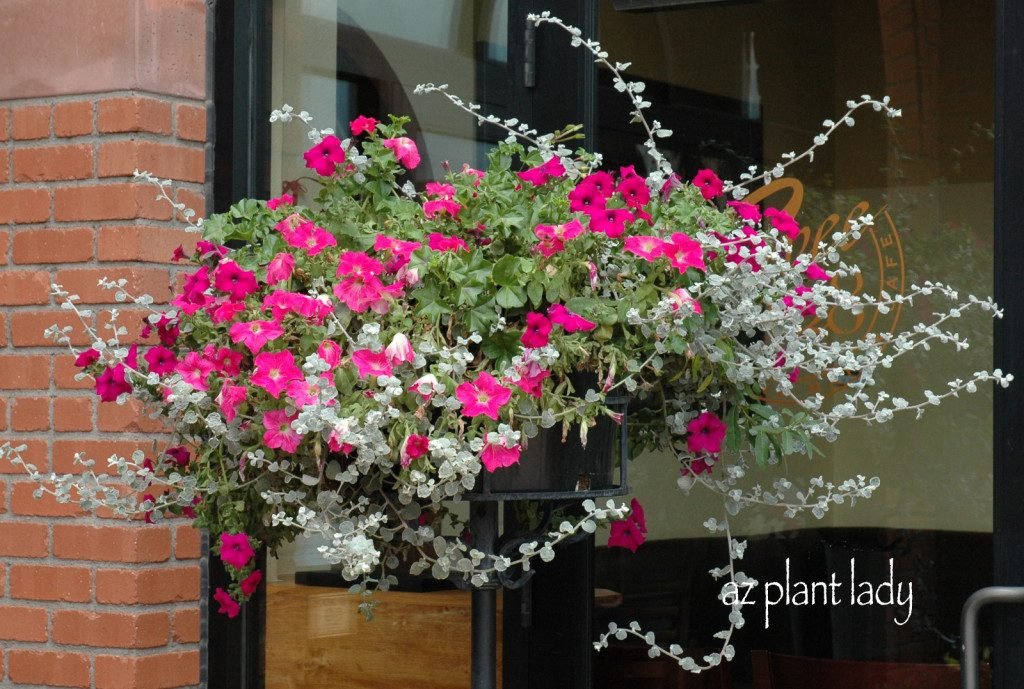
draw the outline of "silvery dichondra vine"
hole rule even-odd
[[[198,234],[194,249],[177,251],[175,259],[192,265],[169,306],[161,308],[122,281],[102,283],[131,310],[96,315],[56,284],[52,291],[64,308],[78,315],[93,345],[73,349],[70,328],[50,328],[51,337],[70,348],[105,404],[121,404],[135,396],[168,426],[167,447],[153,456],[78,457],[80,473],[47,476],[20,458],[21,446],[2,449],[39,481],[38,493],[153,521],[183,514],[206,530],[235,583],[214,593],[221,611],[233,617],[262,579],[253,554],[302,536],[318,536],[322,555],[372,604],[371,591],[393,586],[397,568],[483,585],[504,572],[554,558],[559,542],[612,521],[610,545],[637,548],[648,528],[640,505],[586,503],[512,557],[479,552],[454,506],[484,472],[500,472],[521,461],[521,450],[543,429],[557,427],[584,439],[597,418],[622,419],[605,401],[624,391],[637,403],[629,412],[630,459],[649,449],[674,452],[679,469],[665,479],[722,496],[724,511],[706,518],[705,527],[726,536],[728,564],[711,573],[733,587],[755,583],[736,567],[746,545],[730,533],[729,517],[750,506],[821,517],[833,506],[870,497],[880,481],[863,476],[793,485],[779,460],[791,454],[812,461],[818,444],[835,441],[842,421],[885,422],[900,413],[915,413],[991,381],[1006,386],[1013,378],[997,370],[973,373],[912,400],[888,395],[875,381],[898,359],[934,345],[968,347],[950,323],[971,308],[1001,315],[990,298],[962,297],[948,285],[926,281],[897,294],[854,294],[839,285],[859,268],[841,261],[840,247],[859,238],[874,219],[860,216],[806,253],[792,255],[800,225],[784,211],[743,202],[748,188],[779,178],[793,162],[809,157],[861,108],[897,118],[887,99],[851,101],[838,121],[827,120],[808,150],[731,183],[704,169],[686,183],[655,144],[672,134],[648,114],[643,83],[624,77],[628,64],[612,62],[599,44],[545,12],[529,20],[562,28],[609,73],[644,134],[649,171],[602,169],[600,155],[571,147],[579,127],[543,135],[524,123],[488,116],[441,85],[420,85],[508,135],[488,153],[486,169],[446,165],[444,177],[418,190],[402,176],[420,164],[418,147],[405,133],[406,118],[361,116],[349,124],[350,138],[314,128],[305,161],[320,183],[314,203],[299,205],[288,195],[266,201],[248,199],[204,221],[179,204],[176,209]],[[883,312],[923,299],[941,306],[931,320],[898,332],[843,339],[807,323],[830,310]],[[732,633],[744,624],[741,607],[733,603],[719,651],[695,661],[677,646],[662,647],[636,624],[611,627],[594,645],[634,635],[695,673],[733,656]],[[121,320],[142,310],[146,344],[129,343]],[[834,397],[800,392],[805,377],[843,384]],[[312,120],[285,105],[270,121]],[[169,182],[138,172],[170,203]],[[574,389],[570,374],[588,372],[594,385]]]

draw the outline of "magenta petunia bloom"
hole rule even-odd
[[[548,310],[548,315],[552,323],[559,325],[568,333],[573,333],[581,331],[591,331],[597,328],[597,324],[586,319],[570,310],[561,304],[552,304]]]
[[[236,316],[245,311],[246,307],[243,301],[232,301],[228,298],[213,303],[207,304],[205,308],[214,323],[224,323],[232,321]]]
[[[255,370],[250,379],[251,383],[264,389],[275,398],[279,398],[281,394],[287,387],[288,383],[294,380],[300,380],[304,378],[300,369],[295,365],[294,357],[289,351],[273,352],[264,352],[255,357]]]
[[[519,463],[520,460],[521,448],[518,444],[511,447],[505,447],[504,441],[497,443],[487,443],[481,453],[481,461],[488,472],[493,472],[498,469],[512,466]]]
[[[542,397],[543,392],[542,388],[544,380],[550,377],[550,370],[539,370],[531,373],[521,373],[518,379],[511,382],[527,394],[536,398]]]
[[[774,228],[782,234],[792,240],[799,236],[801,229],[799,224],[790,214],[783,210],[773,208],[769,208],[764,211],[764,217],[768,219],[773,228]]]
[[[191,455],[187,448],[183,446],[174,446],[166,449],[163,454],[168,457],[180,467],[187,467],[191,460]]]
[[[635,216],[629,211],[625,209],[617,209],[603,208],[590,213],[590,218],[589,229],[593,232],[599,232],[605,234],[611,238],[616,238],[622,235],[626,225],[635,221]]]
[[[454,186],[450,184],[433,181],[431,182],[427,182],[425,186],[426,194],[429,196],[436,196],[445,199],[452,199],[456,194],[456,190]]]
[[[196,390],[200,390],[204,391],[209,389],[207,378],[214,370],[214,364],[205,358],[198,352],[191,351],[187,353],[184,359],[176,365],[175,371],[181,375],[183,381],[189,384]]]
[[[388,376],[392,375],[393,371],[392,365],[389,361],[387,355],[384,351],[378,352],[374,352],[368,349],[355,350],[352,354],[352,360],[357,369],[360,378],[365,378],[368,376]]]
[[[290,279],[295,265],[295,259],[293,255],[285,252],[281,252],[274,256],[267,266],[267,271],[266,280],[267,284],[275,284]]]
[[[221,412],[227,422],[232,422],[237,416],[237,409],[246,401],[247,393],[247,389],[245,386],[237,385],[225,382],[217,396],[216,401]]]
[[[385,296],[385,286],[377,277],[367,274],[354,274],[334,285],[333,290],[335,297],[353,311],[359,313],[367,311]]]
[[[117,364],[107,368],[95,379],[96,392],[102,401],[116,401],[121,394],[131,392],[132,388],[126,379],[126,370],[123,364]]]
[[[384,268],[382,263],[376,259],[362,252],[348,251],[341,255],[336,273],[338,277],[354,275],[367,276],[376,276],[383,272]]]
[[[221,588],[217,588],[213,596],[214,599],[219,605],[218,613],[224,614],[233,619],[239,615],[241,609],[240,604],[231,597],[231,595]]]
[[[434,374],[425,374],[412,383],[409,387],[408,390],[422,397],[424,402],[428,400],[435,392],[435,387],[443,392],[444,386],[438,380]]]
[[[272,410],[264,413],[262,421],[265,429],[263,441],[268,448],[279,449],[289,453],[295,453],[302,440],[302,435],[292,428],[292,422],[298,418],[298,413],[290,415],[283,410]]]
[[[258,284],[254,273],[243,269],[233,261],[225,259],[220,262],[214,273],[214,286],[219,290],[227,293],[233,301],[240,301],[258,289]]]
[[[587,185],[596,189],[603,197],[608,198],[612,195],[615,190],[615,185],[613,176],[609,173],[604,171],[597,171],[589,175],[581,180],[578,186]]]
[[[481,415],[497,420],[500,408],[507,404],[513,391],[503,386],[488,372],[482,370],[475,381],[460,384],[456,389],[456,397],[463,405],[462,414],[468,417],[473,417]]]
[[[383,145],[394,153],[396,160],[404,167],[409,170],[416,168],[419,164],[421,159],[416,145],[414,141],[407,137],[400,137],[383,140]]]
[[[702,305],[694,298],[690,294],[685,288],[677,288],[668,295],[673,299],[672,308],[674,312],[684,305],[688,305],[696,314],[702,314]]]
[[[350,122],[350,130],[352,135],[356,136],[367,133],[374,133],[376,126],[380,123],[375,118],[362,115],[360,115]]]
[[[647,534],[647,529],[645,512],[640,502],[635,498],[631,499],[629,518],[643,534]]]
[[[726,434],[727,428],[726,424],[713,412],[705,411],[689,422],[687,426],[687,446],[690,452],[697,454],[718,454],[721,450],[721,446]]]
[[[301,407],[317,403],[321,390],[320,385],[315,382],[311,383],[305,379],[292,381],[288,385],[286,391],[287,397],[294,402],[296,407]]]
[[[100,352],[95,349],[91,348],[82,351],[75,359],[74,365],[82,368],[86,367],[99,360],[100,356]]]
[[[318,347],[317,352],[318,356],[326,362],[332,369],[336,367],[340,364],[342,352],[340,345],[336,341],[324,340]]]
[[[407,258],[422,246],[420,242],[402,240],[381,234],[376,236],[373,248],[376,251],[390,251],[393,255]]]
[[[424,215],[428,218],[433,218],[439,214],[446,214],[453,218],[457,218],[462,206],[456,201],[449,199],[436,199],[426,201],[423,205]]]
[[[651,195],[650,190],[643,177],[633,176],[620,181],[616,189],[626,204],[633,208],[639,208],[646,205],[650,201]]]
[[[666,242],[663,246],[663,254],[680,273],[684,273],[688,268],[693,267],[706,272],[706,267],[703,256],[703,251],[699,242],[685,234],[676,232],[672,234],[670,242]]]
[[[523,333],[521,337],[521,341],[524,346],[530,348],[542,347],[548,344],[550,334],[552,327],[551,320],[542,314],[535,312],[531,312],[526,315],[526,325]]]
[[[465,241],[459,237],[451,236],[447,236],[437,232],[428,234],[428,246],[431,250],[441,252],[447,252],[468,251],[468,247]]]
[[[693,185],[697,187],[705,200],[710,200],[722,194],[724,189],[724,183],[714,172],[709,169],[701,169],[695,176],[692,181]]]
[[[813,291],[809,287],[802,285],[797,285],[794,289],[794,295],[788,295],[784,297],[782,301],[787,307],[794,308],[800,308],[802,316],[814,316],[817,312],[817,306],[803,296]],[[800,304],[796,303],[799,298]]]
[[[209,345],[203,355],[214,364],[215,370],[224,375],[231,377],[239,375],[241,371],[241,365],[243,357],[242,353],[235,351],[228,347],[220,347],[215,349],[213,345]]]
[[[331,233],[309,221],[301,223],[291,232],[284,236],[290,246],[303,249],[309,256],[316,256],[328,247],[337,245],[336,239]]]
[[[163,374],[173,373],[178,362],[174,352],[166,347],[160,346],[154,346],[147,351],[143,356],[148,365],[148,371],[152,373]]]
[[[296,199],[291,195],[286,193],[279,197],[270,199],[266,202],[269,210],[275,210],[282,206],[294,205]]]
[[[618,547],[625,548],[635,553],[639,546],[645,542],[646,536],[636,523],[629,518],[611,523],[608,545],[611,547]]]
[[[831,278],[827,271],[815,263],[810,263],[805,270],[805,275],[810,279],[814,281],[826,282],[830,280]]]
[[[760,222],[762,216],[760,210],[757,205],[751,203],[740,201],[728,201],[726,205],[734,210],[740,218],[746,221],[754,223]]]
[[[239,570],[244,569],[254,557],[255,553],[251,545],[249,537],[244,533],[231,534],[223,533],[219,536],[220,550],[219,554],[222,561],[227,565]]]
[[[525,171],[516,173],[521,180],[528,182],[535,186],[540,186],[547,183],[552,178],[559,178],[565,175],[566,171],[558,157],[553,157],[541,165],[529,169]]]
[[[230,327],[229,332],[232,342],[244,344],[253,354],[257,353],[269,342],[282,336],[284,331],[280,324],[274,321],[252,321],[235,323]]]
[[[411,434],[404,440],[400,453],[400,460],[403,468],[407,468],[413,460],[426,455],[429,451],[429,437],[416,434]]]
[[[568,195],[568,199],[570,203],[569,210],[572,212],[582,212],[589,213],[606,208],[607,197],[602,192],[600,188],[592,184],[587,184],[580,182]]]
[[[239,583],[243,595],[250,596],[256,591],[262,579],[262,572],[259,570],[255,570]]]
[[[283,290],[275,290],[265,296],[261,306],[261,310],[270,310],[275,321],[280,323],[287,314],[292,313],[303,317],[319,325],[323,322],[332,309],[331,303],[323,298],[316,298],[309,295]]]
[[[624,249],[628,252],[632,253],[648,261],[653,261],[663,255],[666,242],[657,237],[644,235],[627,237],[624,241]]]
[[[481,181],[486,175],[483,171],[476,169],[470,167],[468,163],[464,163],[462,169],[462,173],[474,177],[473,186],[478,187]]]
[[[330,176],[336,172],[337,165],[344,162],[346,157],[340,141],[335,135],[328,135],[303,154],[307,167],[315,171],[322,176]]]
[[[407,336],[402,333],[397,333],[392,339],[391,343],[386,347],[385,352],[388,360],[393,366],[397,366],[403,363],[411,363],[415,358],[415,353]]]

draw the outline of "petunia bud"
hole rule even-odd
[[[398,333],[393,338],[391,342],[385,350],[389,362],[394,366],[404,363],[410,363],[415,359],[415,354],[408,338],[403,333]]]

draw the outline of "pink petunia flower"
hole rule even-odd
[[[485,172],[470,167],[468,163],[464,163],[462,169],[462,173],[473,176],[475,178],[473,184],[474,187],[479,187],[481,180],[483,180],[485,176]]]
[[[508,402],[513,391],[503,386],[487,371],[481,371],[475,381],[460,384],[456,389],[456,397],[463,405],[462,414],[468,417],[483,415],[497,421],[499,409]]]
[[[304,153],[307,168],[312,169],[322,176],[330,176],[335,174],[338,165],[344,162],[346,158],[344,150],[339,139],[333,135],[328,135],[317,144]]]
[[[240,588],[243,595],[250,596],[256,591],[262,579],[262,572],[259,570],[255,570],[240,582]]]
[[[365,378],[368,376],[390,376],[393,372],[393,367],[384,351],[378,352],[374,352],[368,349],[357,350],[352,353],[352,360],[357,369],[360,378]]]
[[[537,370],[529,373],[520,373],[518,379],[511,382],[524,392],[532,397],[539,398],[543,396],[543,381],[550,377],[550,371],[537,367]]]
[[[415,353],[407,336],[402,333],[397,333],[392,339],[391,343],[384,350],[390,365],[397,366],[403,363],[411,363],[415,358]]]
[[[685,304],[689,306],[696,314],[702,314],[702,308],[700,303],[696,299],[692,297],[688,291],[683,288],[678,288],[671,292],[669,296],[673,299],[672,310],[677,310]]]
[[[802,285],[797,285],[794,289],[794,295],[786,295],[782,300],[787,307],[800,308],[802,316],[814,316],[817,312],[817,306],[803,296],[813,291],[809,287]]]
[[[597,171],[582,179],[577,187],[583,185],[587,185],[596,189],[603,197],[608,198],[615,192],[615,184],[613,176],[609,173],[605,171]]]
[[[338,277],[355,275],[368,276],[376,276],[382,273],[384,269],[383,264],[376,259],[362,252],[348,251],[341,255],[336,273]]]
[[[245,311],[246,307],[243,301],[232,301],[228,299],[223,300],[208,304],[205,308],[214,323],[224,323],[229,322],[234,319],[237,315]]]
[[[350,130],[352,135],[355,136],[370,132],[372,134],[379,123],[375,118],[362,115],[360,115],[350,122]]]
[[[666,242],[657,237],[644,235],[627,237],[624,241],[624,249],[648,261],[653,261],[663,255]]]
[[[627,518],[619,521],[613,522],[610,527],[608,542],[608,547],[619,547],[627,549],[634,553],[646,541],[646,535],[633,520]]]
[[[291,381],[286,388],[287,397],[293,401],[297,407],[301,407],[317,403],[321,390],[320,385],[315,382],[311,383],[305,379]]]
[[[317,352],[318,356],[326,362],[332,369],[337,367],[340,364],[342,352],[340,345],[337,342],[329,340],[324,340],[318,347]]]
[[[562,304],[552,304],[547,311],[552,323],[559,325],[568,333],[573,333],[581,331],[591,331],[597,328],[597,324],[571,311]]]
[[[534,186],[540,186],[547,183],[552,178],[559,178],[565,175],[566,171],[559,158],[556,155],[544,163],[538,166],[529,169],[525,171],[516,173],[519,178],[524,181],[530,183]]]
[[[444,199],[452,199],[456,194],[456,190],[454,186],[450,184],[433,181],[431,182],[427,182],[425,186],[426,194],[429,196],[437,196]]]
[[[428,218],[432,218],[439,214],[446,214],[453,218],[457,218],[462,206],[456,201],[449,199],[436,199],[427,201],[423,205],[424,215]]]
[[[400,137],[383,140],[383,145],[394,153],[396,160],[404,167],[410,171],[419,165],[421,159],[416,145],[414,141],[407,137]]]
[[[788,213],[781,209],[769,208],[764,211],[764,217],[767,218],[772,227],[791,240],[795,239],[799,236],[801,229],[799,223]]]
[[[241,606],[231,595],[222,588],[217,588],[213,596],[214,599],[219,605],[218,613],[227,615],[228,618],[232,619],[236,617],[240,614]]]
[[[148,369],[149,373],[166,374],[173,373],[178,362],[174,352],[166,347],[160,346],[154,346],[147,351],[143,356],[148,365]]]
[[[425,436],[416,434],[410,434],[403,442],[400,452],[400,460],[403,468],[407,468],[413,460],[426,455],[429,451],[429,438]]]
[[[224,564],[239,570],[244,569],[255,556],[249,537],[244,533],[231,534],[222,533],[219,538],[220,549],[219,556]]]
[[[826,282],[830,280],[831,278],[827,271],[815,263],[809,263],[805,270],[805,274],[807,278],[813,281]]]
[[[724,183],[714,172],[709,169],[701,169],[695,176],[692,181],[693,185],[697,187],[705,200],[710,200],[722,194],[724,189]]]
[[[337,245],[337,241],[331,233],[308,220],[299,224],[297,228],[285,236],[287,243],[294,247],[303,249],[309,256],[316,256],[328,247]]]
[[[272,258],[267,267],[266,283],[270,285],[289,280],[294,269],[295,263],[295,257],[291,254],[286,252],[282,252],[277,254]]]
[[[673,233],[670,242],[666,242],[663,246],[663,254],[680,273],[684,273],[688,268],[693,267],[706,272],[706,267],[703,256],[703,251],[699,242],[683,233]]]
[[[568,199],[570,203],[569,208],[570,212],[581,212],[590,213],[606,208],[607,196],[603,194],[601,190],[598,186],[591,184],[587,184],[580,182],[568,195]]]
[[[726,434],[727,428],[726,424],[713,412],[705,411],[689,422],[687,426],[687,446],[690,452],[697,454],[718,454],[721,450],[721,446]]]
[[[650,190],[643,178],[639,176],[632,176],[621,181],[616,189],[626,204],[633,208],[639,208],[646,205],[650,201],[651,195]]]
[[[235,323],[230,327],[229,332],[232,342],[244,344],[254,355],[258,352],[269,342],[282,336],[284,331],[280,324],[274,321],[253,321]]]
[[[294,355],[287,351],[270,353],[268,351],[255,356],[255,370],[249,379],[251,383],[264,389],[275,398],[279,398],[291,381],[303,379],[302,371],[295,365]]]
[[[131,392],[132,388],[126,379],[126,370],[123,364],[116,364],[116,365],[108,367],[95,379],[95,386],[96,392],[102,401],[116,401],[121,394]]]
[[[266,202],[268,210],[275,210],[282,206],[289,206],[295,204],[295,198],[290,194],[285,193],[278,197],[270,199]]]
[[[726,205],[734,210],[741,219],[752,223],[756,223],[760,222],[762,216],[760,210],[757,205],[741,201],[728,201]]]
[[[237,417],[238,408],[246,401],[247,393],[247,387],[225,382],[216,398],[218,406],[226,421],[230,423]]]
[[[434,374],[425,374],[412,383],[409,387],[408,390],[419,395],[426,401],[437,391],[443,392],[445,388],[438,380]]]
[[[373,250],[381,252],[386,251],[390,251],[394,256],[408,257],[422,246],[420,242],[402,240],[381,234],[375,238]]]
[[[166,449],[163,454],[168,457],[178,465],[178,466],[183,468],[188,466],[191,460],[191,456],[187,448],[183,446],[175,446]]]
[[[449,251],[453,252],[464,251],[468,251],[468,247],[465,241],[459,237],[449,236],[434,232],[428,235],[428,247],[434,251],[445,252]]]
[[[635,498],[631,499],[629,518],[644,535],[648,531],[647,527],[645,513],[641,503]]]
[[[74,362],[74,365],[81,368],[85,368],[100,359],[100,352],[92,347],[79,353]]]
[[[590,213],[590,218],[589,229],[593,232],[599,232],[605,234],[612,239],[622,235],[626,225],[635,221],[635,216],[629,211],[625,209],[617,209],[603,208]]]
[[[187,353],[184,359],[176,366],[175,371],[181,375],[183,381],[191,385],[194,389],[204,391],[209,389],[207,379],[209,375],[214,369],[214,364],[203,357],[200,353],[194,351]]]
[[[265,431],[263,437],[263,441],[266,446],[273,449],[279,449],[289,453],[295,453],[302,440],[302,435],[292,428],[292,422],[299,417],[297,413],[290,415],[283,410],[272,410],[264,413],[262,421]]]
[[[526,325],[523,333],[521,337],[521,341],[524,346],[530,348],[542,347],[548,344],[550,332],[552,328],[552,321],[542,314],[535,312],[531,312],[526,315]]]
[[[496,469],[512,466],[519,463],[520,460],[521,448],[518,444],[511,447],[505,447],[506,440],[502,439],[497,443],[487,443],[483,449],[481,455],[481,461],[487,471],[493,473]]]

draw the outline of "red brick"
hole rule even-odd
[[[6,496],[7,487],[6,482],[0,481],[0,515],[7,513]],[[0,586],[3,586],[3,570],[0,568]]]
[[[37,565],[15,565],[10,568],[10,594],[12,598],[21,599],[72,602],[88,602],[92,599],[91,584],[91,570],[83,567]]]
[[[197,564],[193,566],[137,570],[119,569],[102,569],[96,571],[96,599],[97,603],[120,605],[143,605],[195,601],[199,600],[200,590],[200,572]]]
[[[6,141],[8,138],[9,110],[8,108],[0,108],[0,141]]]
[[[16,140],[23,140],[48,138],[50,134],[50,107],[46,105],[21,106],[12,110],[12,138]]]
[[[122,656],[100,655],[95,657],[95,689],[167,689],[198,684],[200,675],[198,650],[182,652],[136,656]]]
[[[65,503],[59,503],[52,494],[44,493],[38,500],[34,496],[34,492],[38,486],[34,481],[27,481],[14,484],[11,499],[11,511],[15,514],[28,516],[53,517],[68,517],[83,516],[87,513],[76,503],[71,502]],[[46,484],[51,489],[53,484]]]
[[[0,389],[44,389],[49,387],[50,373],[50,357],[42,355],[16,355],[0,354]]]
[[[58,523],[54,525],[54,555],[61,559],[92,560],[106,562],[163,562],[170,558],[170,533],[167,528],[143,524],[139,526],[88,526]]]
[[[3,398],[0,398],[0,431],[4,431],[8,429],[7,420],[7,408],[8,406],[7,399]]]
[[[41,263],[45,264],[90,261],[93,256],[93,231],[88,228],[62,228],[53,228],[26,230],[15,233],[13,244],[13,256],[15,264]]]
[[[179,103],[176,108],[177,133],[179,138],[194,141],[206,142],[206,135],[207,115],[204,107]]]
[[[20,305],[49,303],[50,285],[50,277],[48,273],[43,271],[19,270],[7,270],[0,273],[0,305]]]
[[[12,447],[18,447],[23,445],[27,448],[19,454],[25,462],[36,466],[38,470],[45,472],[49,470],[49,446],[48,441],[44,440],[20,438],[2,438],[0,444],[9,442]],[[25,475],[25,470],[20,466],[16,466],[7,458],[0,460],[0,473]]]
[[[84,377],[80,380],[75,380],[76,374],[80,373],[82,369],[74,365],[75,356],[69,355],[59,355],[54,358],[54,381],[56,386],[61,389],[95,390],[95,382],[88,377]]]
[[[47,641],[47,611],[44,609],[26,606],[0,605],[0,639],[12,641],[43,642]]]
[[[146,170],[161,178],[195,182],[204,181],[205,155],[202,148],[170,144],[163,144],[150,141],[115,141],[101,144],[99,152],[98,177],[132,176],[135,170]]]
[[[54,613],[52,631],[53,641],[58,644],[122,648],[152,648],[166,645],[170,637],[170,621],[167,612],[155,612],[136,614],[74,610],[58,610]]]
[[[13,682],[29,685],[43,685],[49,687],[78,687],[85,688],[90,686],[90,656],[82,653],[10,649],[8,653],[8,676]]]
[[[186,524],[177,526],[174,531],[175,553],[175,558],[180,560],[187,559],[198,559],[201,555],[201,532],[190,525]]]
[[[0,556],[40,558],[48,556],[49,548],[49,539],[48,528],[46,524],[13,522],[7,522],[0,530]]]
[[[7,265],[7,250],[9,242],[9,233],[5,230],[0,230],[0,265]]]
[[[145,294],[152,296],[156,303],[166,303],[170,297],[170,282],[168,270],[158,268],[121,268],[101,267],[97,268],[63,269],[56,273],[56,282],[62,285],[66,291],[80,296],[82,303],[90,304],[97,303],[114,303],[116,290],[105,289],[98,284],[101,277],[115,282],[121,278],[128,280],[125,289],[135,297]]]
[[[7,317],[6,313],[0,313],[0,347],[6,347],[8,342],[7,333]]]
[[[157,419],[150,418],[142,403],[138,400],[133,399],[124,405],[110,404],[100,404],[98,410],[98,430],[106,432],[122,432],[141,433],[166,432],[170,430],[166,424]]]
[[[184,203],[186,207],[195,211],[198,217],[205,217],[205,198],[202,194],[186,189],[179,188],[175,196],[177,203]]]
[[[51,310],[49,311],[20,311],[12,313],[11,318],[12,341],[15,347],[32,346],[56,346],[54,341],[44,335],[47,328],[53,325],[57,325],[61,327],[71,326],[72,330],[68,335],[72,343],[76,345],[91,345],[92,339],[85,330],[80,319],[76,314],[61,310]],[[84,319],[91,325],[95,319],[91,316]]]
[[[99,101],[97,125],[98,131],[102,133],[142,131],[163,134],[171,134],[171,105],[167,102],[149,98],[133,97],[122,97]]]
[[[9,180],[9,158],[7,150],[0,150],[0,183],[7,183]]]
[[[11,419],[11,428],[16,431],[33,431],[48,430],[50,426],[50,409],[49,398],[42,397],[21,397],[13,400]]]
[[[25,188],[0,190],[0,224],[15,223],[31,223],[44,222],[50,218],[50,193],[47,189]]]
[[[93,103],[89,101],[60,102],[54,106],[54,132],[59,137],[67,137],[91,134],[93,130]]]
[[[53,454],[53,471],[57,473],[82,473],[82,465],[74,463],[75,453],[81,453],[84,459],[90,459],[96,461],[92,469],[98,473],[117,473],[108,468],[108,458],[115,455],[129,459],[135,450],[141,450],[148,456],[153,457],[155,440],[137,441],[120,440],[122,441],[99,440],[91,438],[81,439],[59,439],[54,441]],[[110,402],[101,404],[115,404]]]
[[[162,220],[168,220],[171,216],[171,207],[166,201],[156,199],[156,192],[152,186],[132,183],[96,185],[55,189],[54,197],[54,218],[58,221],[80,221],[129,219],[144,218]]]
[[[93,411],[94,401],[92,397],[59,397],[54,399],[53,418],[53,430],[60,432],[81,432],[93,430]]]
[[[176,247],[182,246],[186,255],[191,254],[200,235],[198,233],[168,228],[132,225],[134,226],[105,226],[100,228],[97,243],[97,256],[100,261],[135,261],[169,263]]]
[[[200,619],[199,610],[195,608],[175,610],[172,616],[172,637],[175,642],[180,643],[197,643],[201,640]]]
[[[65,145],[33,148],[22,148],[14,150],[14,182],[29,182],[85,179],[92,176],[93,156],[91,145]]]

